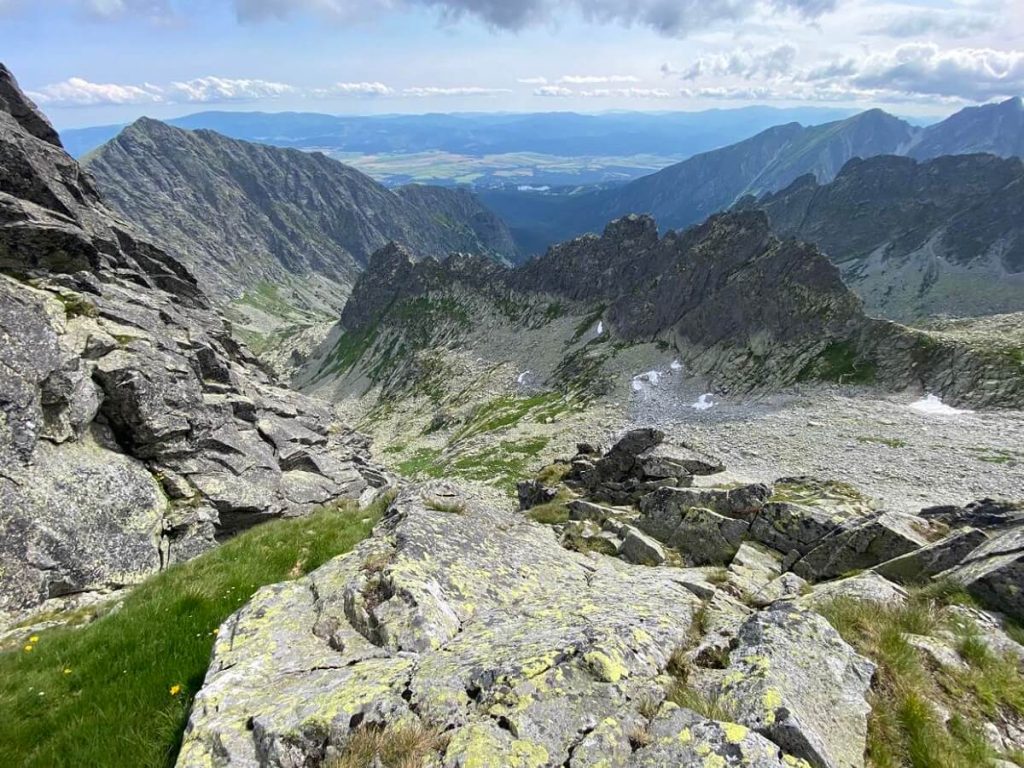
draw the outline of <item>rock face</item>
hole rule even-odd
[[[629,732],[648,721],[640,711],[642,699],[660,691],[656,679],[689,629],[700,600],[673,579],[671,570],[628,565],[607,557],[596,561],[561,548],[549,530],[442,485],[409,489],[394,504],[372,540],[300,581],[265,589],[221,629],[204,688],[196,700],[178,765],[276,766],[312,764],[342,753],[354,729],[411,720],[449,728],[450,739],[439,764],[512,766],[579,765],[662,765],[653,757],[672,747],[666,738],[721,726],[662,707],[650,729],[667,742],[633,752]],[[744,748],[776,757],[763,765],[780,765],[777,750],[754,738]],[[461,505],[458,513],[436,510],[438,498]]]
[[[30,606],[49,597],[131,583],[161,567],[214,545],[216,538],[276,516],[297,515],[337,499],[353,499],[386,479],[364,461],[364,439],[336,423],[329,406],[275,386],[248,352],[233,341],[226,326],[183,264],[138,236],[103,205],[90,179],[64,151],[46,120],[21,93],[9,72],[0,66],[0,468],[0,611]]]
[[[864,299],[868,313],[905,322],[940,314],[954,317],[1024,311],[1024,224],[1018,214],[1024,205],[1024,164],[1019,157],[1001,158],[990,155],[944,156],[925,162],[890,156],[850,160],[831,183],[819,184],[812,175],[803,176],[782,191],[762,197],[755,205],[767,213],[777,233],[816,244],[841,268],[845,282]]]
[[[189,131],[143,117],[84,160],[108,204],[190,267],[213,298],[224,304],[246,296],[232,308],[241,321],[270,330],[276,322],[308,322],[312,318],[336,318],[356,278],[374,252],[392,240],[405,244],[421,257],[461,251],[485,254],[500,260],[513,260],[516,250],[505,224],[466,191],[414,187],[392,192],[361,173],[322,154],[280,148],[231,139],[209,130]]]
[[[865,316],[860,300],[843,284],[839,271],[815,247],[775,238],[762,211],[741,211],[713,216],[700,226],[660,237],[654,220],[634,215],[609,224],[601,237],[587,236],[551,248],[548,253],[514,270],[468,255],[417,263],[409,251],[392,245],[376,253],[356,286],[337,327],[295,380],[301,387],[327,386],[333,377],[347,380],[354,389],[377,383],[395,399],[424,364],[413,351],[453,347],[471,336],[483,359],[501,365],[507,344],[487,344],[481,328],[500,336],[521,327],[524,333],[542,335],[554,318],[566,314],[579,319],[580,328],[599,327],[607,340],[670,345],[688,373],[706,377],[713,388],[734,393],[773,390],[804,381],[875,384],[898,389],[921,388],[940,393],[946,402],[1009,407],[1024,402],[1022,363],[1005,349],[919,331]],[[589,386],[601,394],[603,363],[616,352],[588,343],[565,353],[543,385],[564,390]],[[672,468],[651,466],[651,472],[671,479]],[[578,335],[559,349],[567,350],[580,339]]]

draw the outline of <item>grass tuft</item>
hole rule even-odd
[[[447,746],[448,736],[436,727],[406,721],[384,727],[364,726],[353,732],[339,757],[324,764],[326,768],[368,768],[375,766],[382,768],[420,768],[433,763],[430,758],[437,758]]]
[[[152,577],[127,595],[120,608],[83,627],[40,631],[31,651],[0,652],[0,765],[39,768],[66,766],[161,768],[174,764],[192,698],[202,684],[218,628],[229,616],[243,606],[259,587],[301,576],[349,549],[367,536],[389,502],[387,497],[365,510],[348,505],[319,512],[304,518],[274,521],[249,530],[209,552]]]

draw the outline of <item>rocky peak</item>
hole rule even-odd
[[[8,70],[6,66],[0,63],[0,112],[4,112],[13,118],[28,134],[57,147],[62,147],[58,134],[49,121],[36,107],[20,88],[12,73]]]

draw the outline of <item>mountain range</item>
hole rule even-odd
[[[779,108],[756,106],[736,109],[657,113],[617,112],[590,115],[567,112],[531,113],[471,113],[367,116],[338,116],[310,113],[204,112],[164,121],[189,130],[209,129],[233,138],[285,147],[330,150],[367,154],[439,151],[473,156],[527,152],[568,157],[648,154],[685,156],[741,140],[762,129],[788,121],[819,123],[851,115],[852,110],[828,108]],[[79,158],[122,132],[123,124],[63,130],[61,138],[72,155]]]
[[[799,178],[784,190],[740,203],[764,209],[778,234],[815,243],[841,268],[845,282],[864,299],[869,313],[911,323],[939,315],[965,316],[1024,311],[1024,162],[1018,157],[1002,158],[989,154],[944,156],[921,162],[905,157],[884,156],[849,161],[831,183],[820,184],[811,173]]]
[[[546,245],[586,232],[597,232],[611,219],[631,213],[650,213],[664,230],[688,226],[736,203],[745,195],[759,195],[780,190],[807,173],[821,182],[831,181],[850,158],[883,155],[901,155],[924,159],[942,155],[987,152],[1001,156],[1019,154],[1024,135],[1024,104],[1019,97],[1002,102],[964,110],[936,124],[920,128],[876,108],[842,120],[813,127],[792,123],[775,126],[736,144],[700,154],[648,176],[610,189],[572,190],[570,195],[507,190],[482,192],[482,200],[504,218],[528,252],[537,253]]]
[[[504,224],[465,190],[420,187],[389,190],[361,173],[321,154],[238,141],[207,130],[188,131],[143,117],[84,160],[108,204],[148,234],[160,240],[197,274],[208,293],[224,305],[230,304],[235,321],[253,333],[270,334],[283,323],[303,323],[336,316],[370,254],[390,241],[402,242],[424,257],[464,251],[513,260],[517,250]]]

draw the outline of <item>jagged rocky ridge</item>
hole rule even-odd
[[[803,176],[782,191],[742,203],[743,207],[755,206],[767,212],[773,228],[780,235],[815,243],[842,271],[845,282],[864,299],[868,312],[902,321],[912,321],[936,315],[968,316],[1024,311],[1024,161],[981,154],[942,157],[919,163],[911,159],[889,156],[851,160],[831,183],[819,184],[812,175]]]
[[[424,734],[422,764],[451,768],[474,766],[724,766],[862,768],[876,666],[846,643],[818,611],[837,598],[878,604],[879,609],[908,601],[904,582],[935,576],[956,579],[993,609],[1024,617],[1018,593],[1024,509],[997,501],[902,516],[880,511],[850,487],[801,477],[781,480],[774,485],[690,487],[725,469],[712,457],[663,442],[656,429],[630,431],[607,453],[588,445],[559,472],[574,492],[523,482],[524,508],[557,494],[569,517],[549,528],[446,482],[409,487],[393,503],[370,540],[299,581],[264,588],[221,628],[204,686],[195,700],[178,766],[275,766],[359,764],[359,734],[381,732],[385,740],[412,732]],[[1024,659],[1024,650],[1003,631],[1005,615],[954,605],[946,610],[978,629],[974,637],[994,651]],[[939,663],[958,663],[955,634],[939,634],[921,649]],[[1020,747],[1024,734],[1012,719],[990,725],[1000,752]],[[701,714],[678,696],[679,685],[716,704],[718,715]],[[860,568],[864,574],[836,579],[836,575]]]
[[[775,237],[763,212],[740,211],[713,216],[700,226],[660,237],[653,218],[633,215],[609,224],[601,237],[585,236],[555,247],[544,256],[514,270],[466,256],[416,262],[406,250],[391,246],[375,254],[344,310],[339,325],[297,381],[312,387],[341,375],[389,388],[408,385],[419,373],[410,350],[451,346],[494,321],[543,338],[546,325],[564,313],[584,320],[559,363],[544,374],[544,385],[558,387],[595,373],[616,349],[609,342],[632,344],[655,342],[674,351],[688,372],[706,377],[714,389],[736,393],[777,389],[798,381],[822,379],[851,383],[875,383],[898,390],[915,387],[939,393],[951,401],[991,406],[1016,406],[1024,399],[1022,362],[1010,352],[913,330],[865,315],[860,301],[843,283],[838,269],[814,246]],[[478,351],[488,359],[499,362],[506,349],[478,338]],[[608,332],[579,339],[588,318]]]
[[[403,243],[422,256],[442,256],[457,250],[481,254],[500,260],[512,260],[517,250],[504,223],[467,191],[415,186],[390,191],[365,175],[318,152],[304,152],[231,139],[209,130],[189,131],[143,117],[83,160],[110,206],[175,255],[199,277],[208,293],[222,304],[231,303],[231,318],[262,337],[281,324],[302,324],[337,315],[370,255],[390,241]]]
[[[217,538],[276,516],[302,514],[333,500],[354,499],[387,479],[367,461],[366,440],[337,422],[330,406],[274,385],[248,351],[234,340],[187,267],[141,237],[104,205],[90,177],[63,150],[54,130],[20,91],[10,72],[0,65],[0,611],[16,610],[52,597],[131,584],[162,567],[213,546]]]

